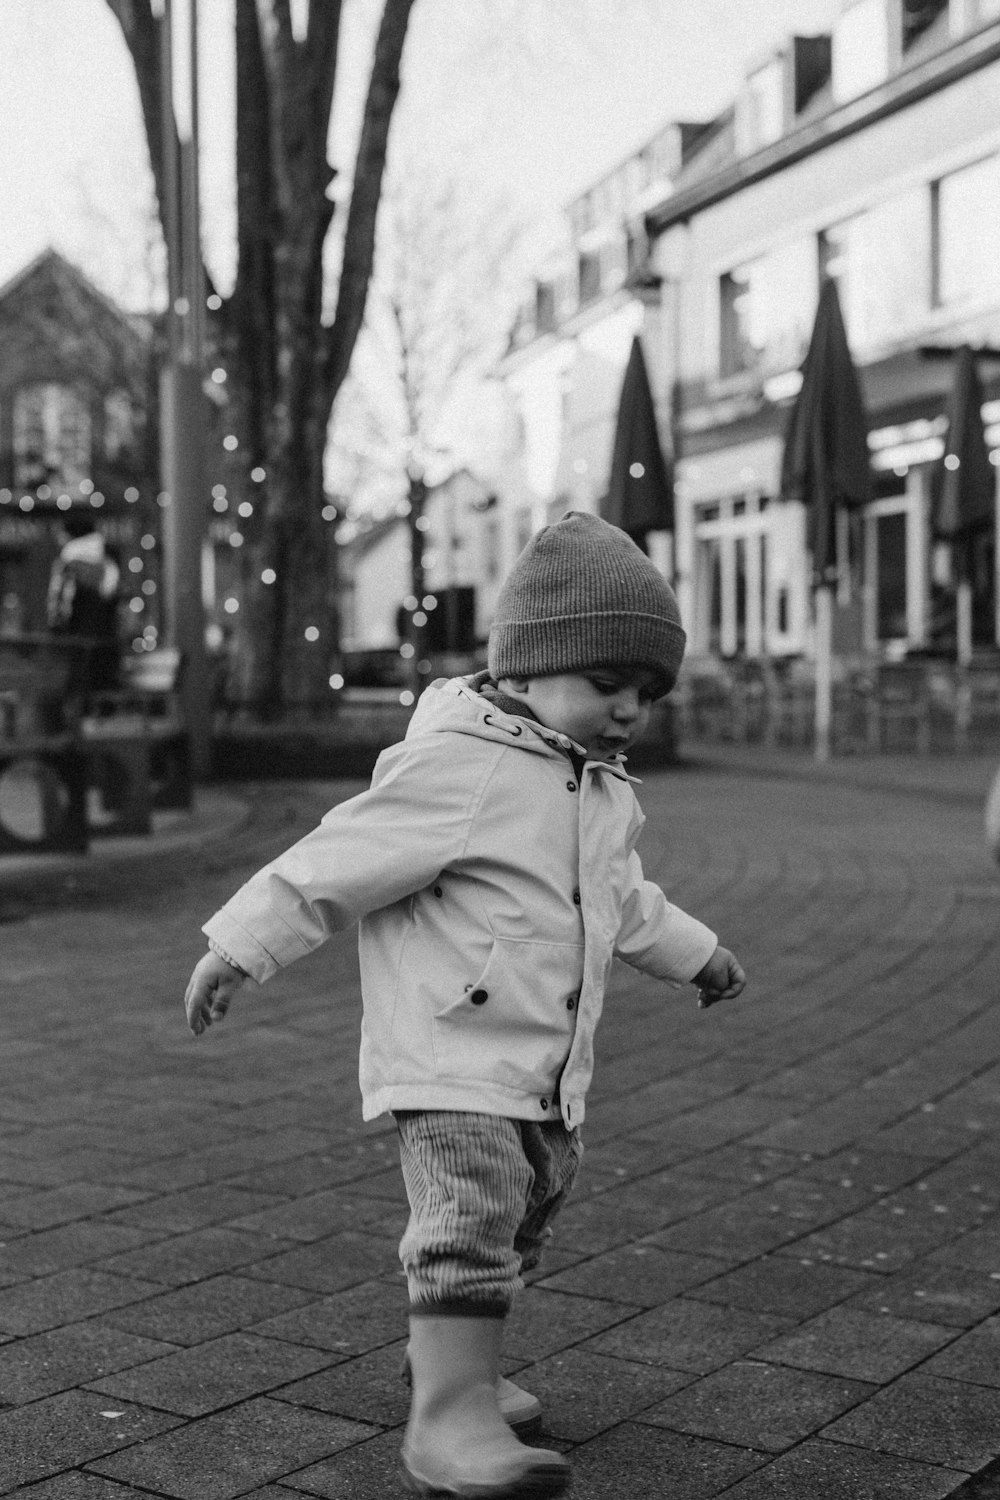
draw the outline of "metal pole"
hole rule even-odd
[[[172,88],[171,0],[166,0],[162,34],[166,219],[170,304],[167,311],[169,358],[161,377],[161,460],[163,487],[167,497],[163,520],[168,642],[182,653],[180,692],[188,738],[191,772],[195,780],[204,780],[210,771],[211,731],[201,572],[205,512],[204,399],[202,380],[204,299],[198,211],[197,62],[197,0],[190,0],[191,136],[181,144],[179,164]]]
[[[832,641],[833,587],[823,582],[815,589],[815,627],[816,631],[815,662],[815,758],[820,763],[829,762],[831,750],[832,690]]]

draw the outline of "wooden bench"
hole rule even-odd
[[[93,833],[138,834],[151,832],[153,809],[191,808],[192,792],[187,737],[178,692],[183,659],[175,648],[160,648],[126,656],[121,667],[121,686],[89,695],[80,725],[86,755]]]
[[[76,728],[75,686],[86,658],[86,643],[45,635],[0,636],[0,853],[85,852],[88,846],[85,757]]]

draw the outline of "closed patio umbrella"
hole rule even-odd
[[[995,472],[990,462],[982,417],[983,394],[974,351],[966,344],[957,350],[948,414],[948,427],[944,454],[934,476],[933,505],[933,535],[952,544],[957,560],[957,654],[960,663],[967,664],[972,654],[972,590],[970,572],[971,541],[976,534],[995,524]]]
[[[832,591],[836,578],[836,515],[841,506],[859,506],[873,498],[873,488],[867,440],[867,424],[858,376],[851,356],[835,281],[827,278],[821,289],[812,334],[802,371],[802,384],[788,418],[781,474],[781,496],[801,501],[806,508],[808,542],[811,550],[816,604],[816,756],[823,761],[829,757],[832,692]]]
[[[674,531],[674,513],[672,479],[660,443],[652,393],[640,338],[635,336],[622,384],[617,416],[608,489],[600,507],[602,518],[626,531],[640,546],[645,546],[647,533],[651,531]]]

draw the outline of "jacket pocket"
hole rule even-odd
[[[480,1079],[531,1093],[550,1094],[567,1057],[574,1033],[579,992],[582,984],[584,950],[582,945],[541,943],[495,938],[485,966],[459,997],[452,997],[433,1017],[433,1043],[438,1074],[443,1077]]]

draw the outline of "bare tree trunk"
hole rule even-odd
[[[423,614],[423,600],[426,594],[426,583],[423,556],[426,543],[426,532],[420,523],[424,519],[428,490],[423,474],[411,474],[409,479],[408,498],[410,508],[407,516],[410,548],[411,593],[417,603],[407,622],[406,639],[413,647],[413,654],[409,660],[409,683],[415,699],[421,694],[427,675],[420,670],[420,664],[426,657],[427,625],[415,623]]]
[[[330,702],[327,678],[339,648],[336,610],[330,608],[328,521],[324,521],[323,459],[333,401],[346,374],[364,315],[390,123],[400,86],[399,67],[414,0],[384,0],[354,172],[334,321],[322,323],[324,248],[336,208],[328,192],[336,172],[325,156],[340,36],[342,0],[311,0],[306,36],[295,38],[287,0],[236,0],[237,200],[238,269],[233,291],[210,330],[229,371],[227,420],[239,439],[237,474],[248,490],[251,469],[263,468],[266,478],[252,489],[256,513],[245,529],[243,606],[238,627],[236,681],[245,704],[267,719],[278,717],[286,706]],[[161,216],[164,198],[158,35],[150,0],[106,0],[120,24],[135,67]]]

